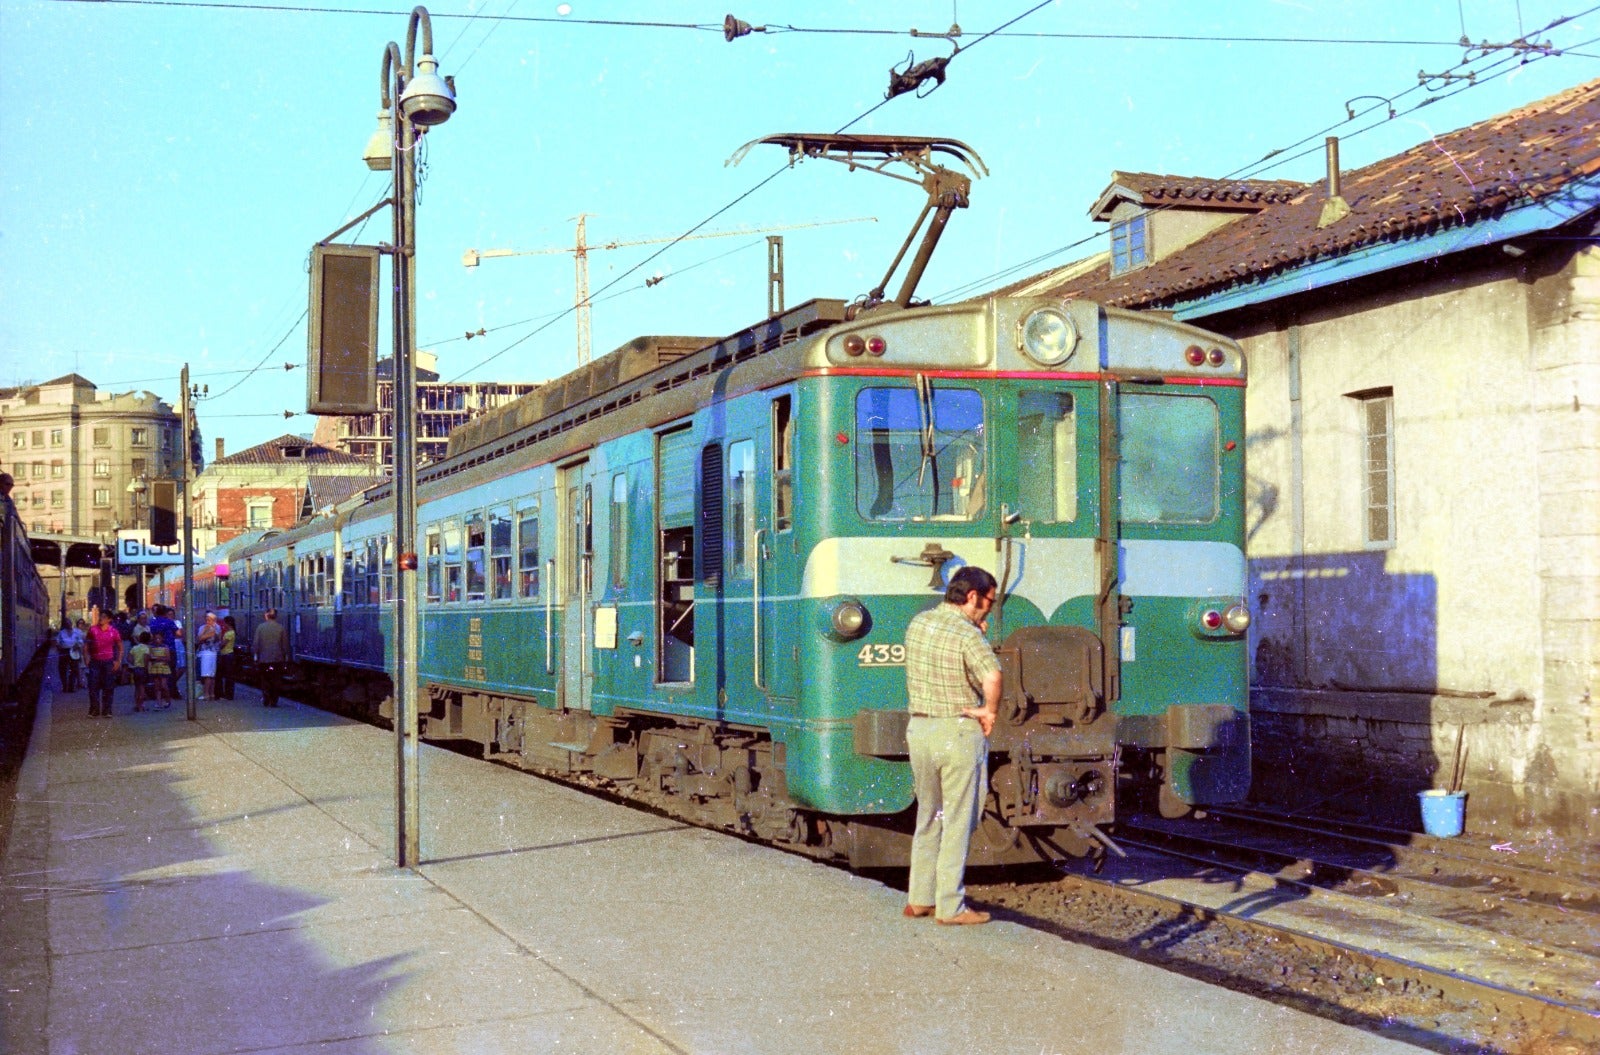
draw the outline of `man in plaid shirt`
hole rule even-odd
[[[907,687],[911,716],[906,732],[917,803],[917,820],[913,837],[906,917],[934,916],[939,924],[966,925],[988,923],[990,914],[965,907],[964,872],[971,834],[975,830],[985,789],[988,737],[996,718],[1002,682],[999,664],[984,634],[996,594],[996,580],[984,569],[966,566],[950,578],[943,603],[914,617],[907,627],[905,642]]]

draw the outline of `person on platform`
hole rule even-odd
[[[200,699],[216,699],[215,682],[222,636],[222,628],[214,612],[206,611],[203,622],[196,635],[196,654],[198,674],[202,681],[203,689]]]
[[[985,635],[988,613],[995,602],[997,581],[984,569],[967,565],[950,577],[943,603],[912,618],[905,635],[905,667],[910,716],[906,734],[917,806],[905,916],[933,916],[940,924],[967,925],[988,923],[991,915],[965,905],[964,873],[971,837],[979,819],[987,768],[987,739],[997,716],[1002,684],[1000,666]]]
[[[82,632],[75,627],[70,619],[63,619],[60,627],[54,638],[58,656],[58,674],[63,692],[75,692],[78,688],[84,638]]]
[[[149,662],[151,652],[149,635],[147,631],[140,630],[133,646],[129,651],[127,664],[134,689],[134,712],[142,712],[148,696]]]
[[[283,665],[290,659],[287,630],[277,620],[277,609],[268,607],[262,622],[256,626],[252,642],[252,650],[257,668],[260,672],[263,707],[278,707],[281,673]]]
[[[219,699],[233,700],[236,674],[237,626],[234,617],[229,614],[222,618],[223,633],[218,651],[217,684],[217,694]]]
[[[112,624],[112,615],[107,609],[101,609],[98,614],[97,624],[86,633],[84,650],[87,661],[87,681],[90,704],[89,717],[112,718],[114,694],[120,677],[123,653],[122,637]]]
[[[166,631],[156,630],[152,634],[148,663],[148,686],[153,709],[166,709],[170,707],[172,698],[170,679],[173,661],[173,652],[169,645]]]

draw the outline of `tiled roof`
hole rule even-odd
[[[384,482],[387,478],[369,474],[365,475],[313,476],[307,480],[307,502],[313,513],[342,502],[367,489]]]
[[[297,436],[286,434],[275,439],[215,460],[209,464],[216,466],[313,463],[322,465],[335,464],[368,464],[362,458],[323,446]],[[294,455],[287,453],[286,449],[299,449],[300,454]]]
[[[1305,189],[1306,185],[1298,181],[1278,180],[1218,179],[1135,172],[1113,171],[1110,186],[1090,211],[1093,218],[1103,220],[1108,218],[1111,204],[1118,198],[1132,196],[1146,206],[1158,207],[1241,209],[1257,210],[1269,205],[1286,201]]]
[[[42,383],[38,387],[43,387],[67,384],[74,386],[96,388],[95,384],[82,376],[74,372]]]
[[[1341,190],[1352,211],[1324,229],[1317,226],[1327,191],[1322,183],[1306,185],[1292,199],[1231,223],[1147,267],[1110,279],[1108,267],[1061,281],[1050,293],[1089,296],[1108,304],[1125,307],[1149,307],[1202,296],[1247,278],[1257,278],[1375,244],[1431,233],[1489,218],[1511,206],[1544,198],[1574,180],[1600,173],[1600,79],[1493,118],[1431,139],[1403,153],[1341,175]]]

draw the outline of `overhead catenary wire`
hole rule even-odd
[[[603,293],[656,259],[724,213],[760,190],[794,166],[791,160],[704,218],[671,241],[620,274],[595,292]],[[543,331],[576,309],[576,304],[553,319],[458,374],[452,381],[458,381]],[[962,48],[950,59],[953,61],[1002,30],[1015,24],[1051,4],[1054,0],[1042,0]],[[879,101],[838,128],[834,134],[843,133],[892,101],[890,97]]]

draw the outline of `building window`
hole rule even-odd
[[[54,509],[64,508],[64,492],[59,490],[53,490],[50,494],[50,507]]]
[[[142,477],[146,475],[147,460],[144,458],[135,458],[131,460],[131,471],[134,476],[138,477]]]
[[[31,432],[31,445],[37,447],[44,445],[44,441],[45,433],[43,429],[38,429]]]
[[[1142,213],[1124,220],[1111,223],[1111,274],[1115,276],[1148,264],[1147,215]]]
[[[50,429],[50,446],[61,446],[64,441],[64,430],[60,428]]]
[[[44,505],[45,495],[41,492],[35,492],[30,495],[30,504],[35,507],[40,507]]]
[[[1395,460],[1393,394],[1391,389],[1385,388],[1352,394],[1360,409],[1363,439],[1363,471],[1364,507],[1363,541],[1370,548],[1385,548],[1393,545],[1396,539]]]
[[[109,459],[96,459],[93,463],[93,475],[96,477],[109,477],[111,472]]]
[[[247,526],[253,529],[272,527],[272,503],[270,499],[252,501],[247,504]]]
[[[103,488],[93,490],[93,504],[97,507],[108,507],[110,504],[110,493],[109,489]]]
[[[50,463],[50,477],[53,479],[60,479],[64,477],[64,465],[62,461],[55,460]]]
[[[45,464],[42,462],[33,462],[31,465],[31,474],[34,479],[43,479],[45,475]]]
[[[133,427],[130,431],[130,438],[132,446],[141,447],[148,446],[149,442],[149,432],[148,428],[142,427]]]
[[[110,446],[110,431],[109,427],[97,427],[92,430],[92,441],[94,446],[101,447]]]
[[[26,445],[26,437],[25,433],[19,431],[12,434],[12,445],[13,449],[23,449]]]
[[[97,535],[102,535],[110,533],[112,529],[112,522],[107,519],[97,519],[93,521],[93,533]]]

